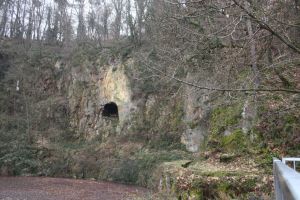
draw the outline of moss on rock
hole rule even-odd
[[[246,136],[242,131],[241,129],[237,129],[230,134],[231,135],[221,136],[221,143],[222,147],[225,152],[243,152],[247,151],[248,144]]]
[[[234,104],[234,105],[223,107],[218,107],[213,110],[212,113],[210,121],[210,131],[212,136],[215,137],[224,132],[228,127],[237,125],[238,124],[240,119],[241,119],[241,115],[242,109],[241,104]]]

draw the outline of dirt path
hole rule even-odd
[[[148,192],[146,189],[138,187],[119,184],[107,182],[101,182],[86,180],[81,180],[58,178],[34,177],[0,177],[0,200],[120,200],[135,199],[135,197],[140,197],[144,195]]]

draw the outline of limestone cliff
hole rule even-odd
[[[70,123],[72,128],[76,133],[77,137],[91,140],[97,137],[104,141],[109,135],[120,134],[130,134],[136,131],[139,127],[157,135],[172,135],[182,139],[176,142],[186,145],[186,150],[193,152],[198,152],[205,142],[208,135],[210,123],[210,117],[212,110],[216,107],[211,105],[215,94],[210,91],[199,91],[192,87],[185,87],[182,91],[183,97],[170,98],[161,94],[159,89],[151,94],[146,93],[142,95],[146,82],[140,83],[135,81],[139,69],[135,60],[132,58],[125,61],[111,61],[104,65],[100,65],[97,59],[95,63],[83,62],[80,66],[74,67],[69,63],[64,61],[58,60],[55,65],[56,71],[60,77],[57,82],[57,87],[62,95],[67,99],[70,112]],[[116,105],[117,111],[116,116],[105,116],[105,106],[112,103]],[[240,128],[251,129],[251,125],[247,116],[240,119]],[[250,115],[246,111],[241,108],[237,111],[241,117]],[[200,77],[187,73],[187,80],[192,81]],[[229,134],[233,131],[228,126],[229,130],[225,134]],[[204,74],[202,82],[206,82]]]
[[[95,138],[96,136],[105,137],[114,132],[120,134],[125,123],[129,121],[136,108],[135,102],[132,99],[132,91],[129,82],[124,70],[124,64],[120,63],[111,63],[113,64],[102,66],[97,65],[93,66],[87,66],[83,65],[78,67],[74,67],[70,65],[62,66],[64,69],[59,81],[58,82],[58,88],[61,88],[61,93],[66,93],[66,98],[68,99],[70,110],[70,117],[71,125],[77,134],[89,140]],[[117,107],[117,111],[116,116],[109,117],[104,115],[105,104],[114,103]],[[60,61],[59,60],[55,66],[59,65]]]

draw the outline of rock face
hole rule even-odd
[[[132,92],[129,83],[128,77],[125,74],[124,67],[125,66],[120,64],[120,65],[110,67],[105,74],[104,78],[98,82],[100,90],[100,95],[99,99],[103,102],[100,103],[103,105],[107,103],[112,102],[116,103],[118,107],[119,117],[119,123],[122,125],[130,115],[130,114],[135,108],[134,103],[131,101],[132,97]]]
[[[186,149],[191,152],[198,152],[202,141],[203,141],[206,134],[206,130],[202,130],[201,127],[197,126],[199,127],[192,129],[187,129],[183,134],[181,138],[181,142],[186,145]]]
[[[137,90],[137,84],[132,85],[131,80],[135,70],[133,61],[130,59],[123,63],[114,62],[104,66],[86,63],[78,67],[64,66],[64,62],[58,61],[55,66],[55,69],[62,74],[57,86],[63,95],[67,95],[66,99],[69,105],[70,114],[69,114],[71,126],[80,138],[84,138],[88,140],[98,137],[102,140],[113,134],[125,134],[130,128],[138,125],[143,128],[149,126],[147,132],[156,132],[155,134],[171,137],[181,134],[181,143],[185,144],[187,150],[191,152],[195,152],[199,151],[200,146],[208,132],[207,122],[210,109],[208,102],[208,94],[204,91],[195,91],[194,88],[186,87],[185,92],[185,98],[178,98],[175,100],[171,100],[167,96],[161,96],[154,94],[144,96],[138,95],[143,92],[141,88]],[[104,110],[113,104],[116,113],[107,114],[108,110]],[[190,73],[187,77],[191,82],[195,79]],[[153,126],[155,130],[152,130]]]
[[[255,103],[249,101],[249,99],[247,99],[244,104],[243,106],[242,119],[242,130],[244,134],[248,133],[248,132],[252,127],[253,129],[254,121],[255,119],[257,114],[256,111],[257,109]]]
[[[186,130],[182,135],[181,139],[182,143],[186,145],[187,150],[191,152],[195,152],[199,151],[200,146],[204,139],[207,134],[208,130],[207,122],[210,109],[210,105],[207,103],[208,99],[208,94],[203,91],[195,90],[195,88],[187,87],[185,93],[186,91],[186,98],[184,102],[185,107],[185,113],[184,120],[187,125],[188,126]],[[191,82],[196,78],[191,75],[192,74],[188,74],[187,79]]]
[[[70,119],[71,125],[79,136],[90,140],[100,135],[102,139],[112,133],[120,133],[125,122],[130,118],[131,114],[135,109],[135,105],[132,101],[132,92],[130,87],[128,78],[125,73],[123,64],[113,64],[113,65],[102,67],[81,67],[73,68],[67,65],[64,74],[58,82],[58,88],[60,88],[62,93],[66,93],[70,110]],[[117,106],[117,115],[105,116],[103,114],[105,105],[111,103]],[[56,63],[56,69],[60,70],[62,69],[61,62]]]

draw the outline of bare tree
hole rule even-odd
[[[78,18],[77,35],[77,40],[80,41],[84,41],[86,38],[86,29],[84,17],[84,1],[86,0],[77,0],[78,2],[79,7]]]
[[[142,32],[144,28],[145,15],[148,2],[148,0],[135,0],[135,4],[137,20],[137,37],[138,42],[140,43],[142,39]]]
[[[96,15],[94,11],[92,10],[90,10],[89,14],[88,12],[87,23],[87,31],[89,32],[87,32],[90,39],[95,39],[96,29]]]
[[[255,37],[253,32],[252,23],[250,18],[247,18],[246,20],[246,24],[249,37],[250,45],[250,53],[252,69],[254,74],[254,84],[256,89],[259,87],[260,83],[260,76],[259,71],[257,65],[257,56],[255,42]],[[245,1],[245,8],[248,9],[250,8],[249,2]]]
[[[54,37],[53,30],[51,26],[52,22],[52,9],[51,7],[47,7],[47,16],[46,20],[45,29],[44,33],[46,42],[50,43],[51,42],[53,41]]]
[[[111,9],[109,4],[107,4],[104,0],[103,5],[103,13],[101,17],[100,18],[103,29],[103,35],[105,39],[108,39],[109,29],[109,20],[111,13]]]
[[[16,14],[13,25],[13,34],[15,38],[20,39],[22,38],[22,31],[21,18],[20,14],[21,16],[21,0],[18,0],[17,3],[16,10]]]
[[[126,5],[126,21],[129,32],[128,35],[129,33],[129,37],[131,41],[131,42],[136,43],[137,36],[136,29],[136,23],[132,14],[132,11],[131,0],[127,0]]]
[[[115,17],[113,25],[113,29],[114,37],[115,39],[119,39],[120,37],[122,25],[122,19],[123,3],[124,3],[123,0],[112,0],[113,7],[115,12]]]
[[[37,34],[37,38],[36,38],[39,42],[41,39],[41,33],[42,35],[41,28],[42,22],[44,19],[45,4],[45,0],[42,2],[44,3],[38,2],[40,3],[36,5],[37,7],[37,28],[36,30]]]
[[[1,3],[1,10],[3,10],[2,14],[2,18],[0,24],[0,36],[3,37],[6,33],[7,28],[6,30],[6,28],[8,20],[8,16],[9,12],[8,14],[9,5],[10,1],[8,0],[4,1],[4,0]]]

